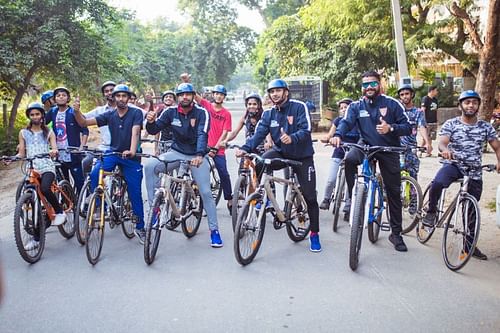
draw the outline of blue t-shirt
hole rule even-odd
[[[102,114],[95,118],[99,127],[107,125],[111,135],[111,140],[110,149],[114,152],[122,152],[130,149],[132,134],[132,130],[133,126],[138,125],[142,127],[143,119],[143,115],[141,110],[129,106],[127,112],[121,118],[116,109]]]
[[[357,143],[359,140],[359,133],[356,125],[355,127],[350,130],[345,136],[344,138],[344,142],[351,143]],[[345,155],[345,150],[341,147],[339,147],[334,149],[332,156],[332,158],[338,158],[343,159]],[[338,128],[340,122],[342,118],[343,117],[337,117],[331,122],[336,126],[334,127]]]

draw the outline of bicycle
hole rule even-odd
[[[449,205],[445,208],[446,195],[447,189],[443,188],[437,207],[437,221],[433,227],[425,226],[422,222],[426,214],[424,209],[418,220],[416,231],[417,240],[424,245],[430,239],[437,228],[444,228],[441,251],[446,265],[451,271],[457,271],[464,267],[472,255],[476,246],[479,237],[480,225],[480,214],[479,205],[475,197],[467,192],[470,179],[470,174],[472,170],[471,166],[465,166],[465,173],[464,177],[455,181],[456,184],[460,184],[460,188]],[[423,197],[424,207],[428,207],[428,198],[431,185],[430,183],[426,189]],[[495,165],[491,164],[481,166],[482,169],[490,172],[496,171]],[[453,248],[455,244],[458,248]]]
[[[38,154],[31,158],[21,158],[16,156],[10,157],[2,157],[2,160],[14,161],[21,160],[28,162],[27,173],[27,182],[16,204],[14,215],[14,232],[15,240],[18,251],[23,259],[29,263],[35,263],[39,261],[44,250],[45,244],[45,233],[47,228],[55,217],[55,213],[54,209],[46,199],[41,190],[41,175],[33,168],[33,160],[40,158],[49,158],[50,154]],[[54,181],[51,186],[51,191],[55,193],[61,205],[67,216],[66,222],[58,226],[59,231],[63,237],[70,239],[75,234],[74,219],[74,212],[75,196],[70,183],[66,179],[58,182]],[[31,249],[25,247],[34,240],[38,244]]]
[[[285,226],[290,239],[295,242],[302,241],[306,237],[310,230],[309,217],[307,211],[307,204],[302,194],[294,172],[290,175],[290,179],[279,178],[272,175],[272,167],[273,163],[283,163],[289,166],[300,166],[302,162],[280,158],[264,159],[255,153],[245,154],[262,162],[264,168],[261,180],[256,190],[247,197],[239,215],[235,229],[234,236],[234,251],[236,259],[241,265],[246,265],[252,262],[256,255],[261,245],[265,229],[266,213],[268,210],[274,216],[273,223],[274,228],[278,230]],[[285,184],[288,185],[288,192],[285,201],[284,210],[281,210],[275,196],[273,188],[275,183]],[[268,201],[268,199],[274,208],[265,208]]]
[[[238,215],[242,208],[246,198],[255,191],[258,185],[256,166],[252,157],[247,155],[248,156],[244,156],[239,164],[238,174],[238,178],[235,183],[232,196],[233,196],[232,203],[231,212],[233,233],[237,224]],[[233,149],[240,149],[241,147],[237,145],[232,144],[227,147]]]
[[[160,180],[160,187],[156,189],[153,201],[148,218],[145,225],[146,231],[146,238],[144,244],[144,260],[149,266],[154,260],[157,252],[161,234],[161,230],[170,220],[174,220],[181,225],[184,235],[188,238],[194,237],[199,228],[202,216],[203,208],[203,203],[198,189],[198,185],[193,181],[190,169],[190,160],[179,159],[168,161],[163,160],[156,156],[152,155],[143,154],[144,157],[149,157],[154,158],[165,164],[165,169],[168,170],[168,163],[181,163],[176,177],[166,173],[162,174]]]
[[[87,220],[85,234],[85,242],[87,259],[94,266],[97,262],[102,250],[106,216],[108,216],[110,227],[121,224],[124,235],[129,239],[134,238],[134,230],[137,218],[133,213],[128,194],[126,183],[119,168],[108,172],[103,169],[103,157],[114,155],[122,156],[121,152],[104,152],[96,150],[86,150],[92,153],[101,162],[99,171],[98,184],[91,196],[89,200],[87,214]],[[104,182],[107,175],[112,177],[117,181],[108,182]],[[143,154],[135,153],[136,157],[147,156]],[[81,224],[80,222],[78,231],[81,235]],[[110,213],[106,215],[106,206]]]
[[[375,172],[375,163],[372,159],[373,155],[379,152],[402,152],[407,148],[383,146],[373,146],[350,143],[342,143],[343,147],[357,148],[364,154],[364,158],[362,162],[362,173],[357,175],[352,191],[352,206],[349,219],[351,229],[349,255],[349,263],[350,267],[353,271],[357,269],[359,261],[359,256],[362,240],[363,229],[368,227],[368,237],[371,243],[375,243],[378,239],[380,230],[389,231],[390,227],[385,223],[382,222],[382,215],[385,208],[384,203],[383,183],[380,175]]]
[[[216,208],[222,196],[222,190],[221,181],[217,170],[215,164],[214,160],[210,157],[208,157],[208,161],[210,166],[210,180],[212,195],[214,199],[215,203]]]

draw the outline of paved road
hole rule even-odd
[[[358,271],[353,273],[348,267],[348,225],[341,222],[337,235],[331,231],[331,215],[323,210],[320,215],[323,253],[308,252],[308,242],[292,243],[284,230],[276,231],[268,225],[261,250],[253,263],[246,267],[239,266],[233,257],[231,222],[223,204],[218,208],[220,228],[225,245],[221,250],[209,247],[209,233],[205,218],[198,235],[188,240],[179,232],[165,232],[162,237],[158,255],[154,264],[148,267],[143,260],[143,249],[135,239],[126,240],[119,229],[107,230],[101,260],[94,268],[87,263],[84,249],[78,245],[76,239],[64,240],[53,227],[49,230],[45,252],[41,262],[29,266],[18,255],[13,238],[12,217],[0,219],[0,244],[7,284],[7,294],[0,309],[0,332],[208,332],[285,331],[358,332],[465,332],[470,331],[491,332],[500,330],[500,264],[498,260],[483,262],[472,260],[460,273],[453,273],[445,267],[440,252],[439,231],[427,247],[420,245],[412,235],[405,238],[410,250],[406,253],[395,253],[384,232],[378,243],[372,246],[365,236]],[[330,150],[317,145],[318,191],[322,194],[327,174],[327,166]],[[230,170],[236,171],[236,159],[229,157]]]

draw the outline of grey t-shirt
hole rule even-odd
[[[465,166],[473,167],[471,178],[477,180],[481,179],[482,173],[481,165],[482,161],[482,152],[484,143],[496,139],[496,133],[492,126],[487,122],[480,120],[476,123],[472,125],[466,124],[461,121],[461,117],[456,117],[446,121],[441,128],[439,135],[448,136],[450,141],[448,148],[453,152],[455,159],[459,161],[458,166],[464,174]],[[445,159],[444,163],[454,163]]]

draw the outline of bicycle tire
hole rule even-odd
[[[210,182],[212,194],[213,197],[215,202],[215,206],[217,207],[222,195],[222,190],[220,178],[214,162],[210,162]]]
[[[336,187],[334,192],[332,213],[333,215],[333,223],[332,228],[333,232],[337,232],[339,216],[340,216],[340,207],[342,202],[345,198],[344,199],[345,185],[345,174],[343,166],[341,170],[339,173],[338,177],[340,177],[339,181],[338,182],[338,186]]]
[[[252,193],[247,199],[239,215],[234,234],[233,250],[238,263],[244,266],[250,264],[258,253],[264,236],[266,215],[263,202],[262,201],[262,196],[258,193]],[[256,210],[257,203],[260,203],[260,209]],[[261,218],[260,223],[258,222],[259,217]]]
[[[90,200],[89,205],[89,209],[87,215],[87,225],[85,245],[86,247],[86,255],[89,262],[94,265],[98,262],[100,255],[102,251],[104,235],[105,225],[104,221],[105,217],[104,208],[104,195],[94,191]],[[101,211],[100,217],[100,221],[94,221],[94,212],[98,212],[96,211]],[[97,200],[99,196],[101,197],[99,205],[97,205]]]
[[[374,216],[378,214],[376,221],[368,221],[368,237],[371,243],[376,243],[379,237],[381,227],[382,219],[382,214],[379,212],[383,204],[383,193],[381,196],[380,190],[383,190],[383,185],[380,178],[379,180],[379,184],[376,188],[373,193],[373,198],[371,199],[373,203],[373,211],[368,214]]]
[[[242,207],[247,196],[247,189],[248,191],[247,184],[247,177],[244,175],[240,175],[236,181],[234,186],[231,210],[232,226],[233,232],[234,232],[238,217],[238,214]]]
[[[417,239],[421,244],[425,244],[428,240],[429,241],[433,234],[436,228],[436,226],[430,227],[424,226],[422,222],[425,215],[424,211],[422,209],[417,220],[416,235]],[[429,184],[426,188],[423,195],[423,200],[422,207],[428,207],[428,200],[429,192],[431,184]]]
[[[161,221],[162,211],[163,209],[167,209],[167,205],[164,201],[164,196],[162,192],[159,192],[155,195],[148,219],[146,225],[146,238],[144,244],[144,260],[148,265],[152,264],[155,259],[157,252],[161,235],[161,227],[163,222]]]
[[[358,268],[359,260],[359,255],[361,247],[362,241],[362,236],[364,225],[364,211],[367,193],[364,183],[357,183],[355,190],[355,195],[353,205],[354,205],[352,213],[352,222],[350,238],[349,259],[349,264],[350,268],[354,271]]]
[[[41,211],[41,207],[34,193],[28,191],[22,194],[15,207],[14,220],[14,234],[16,246],[21,257],[27,262],[31,264],[38,262],[43,254],[45,243],[45,224],[42,218]],[[38,237],[38,246],[31,250],[25,249],[25,244],[34,240],[35,242]],[[23,230],[26,235],[27,236],[23,237]],[[34,213],[38,210],[38,214]]]
[[[75,228],[76,202],[75,193],[68,180],[62,180],[58,185],[61,191],[65,193],[68,199],[61,194],[59,194],[60,198],[59,201],[63,210],[66,214],[66,220],[63,224],[58,226],[58,229],[61,235],[67,239],[72,238],[75,234]]]
[[[19,183],[16,189],[15,199],[15,203],[17,203],[23,192],[26,184],[26,176],[24,176],[22,181],[20,182]]]
[[[90,179],[87,179],[84,184],[78,198],[75,215],[75,232],[77,237],[77,241],[82,245],[85,245],[87,219],[86,219],[88,207],[85,207],[85,202],[90,195]]]
[[[121,186],[120,191],[122,191],[122,194],[120,198],[120,206],[121,210],[119,215],[121,219],[121,227],[123,233],[127,239],[131,239],[135,237],[134,229],[138,221],[138,217],[134,214],[131,203],[128,193],[128,189],[125,182],[121,180]]]
[[[447,268],[453,271],[458,271],[466,265],[473,253],[479,237],[480,227],[480,212],[477,200],[471,195],[467,193],[459,198],[457,207],[451,215],[449,216],[445,225],[442,244],[442,255]],[[458,249],[454,250],[452,246],[454,242],[458,245]],[[470,221],[471,216],[473,216],[474,221]],[[472,215],[470,215],[472,209]]]
[[[195,236],[200,226],[201,221],[203,213],[203,202],[200,194],[197,187],[194,187],[195,195],[194,199],[186,190],[186,199],[184,200],[186,207],[184,211],[189,212],[187,217],[182,219],[181,223],[181,227],[184,234],[187,238],[191,238]]]
[[[417,181],[413,177],[407,176],[401,176],[401,191],[402,211],[403,215],[402,222],[402,234],[405,234],[413,230],[418,223],[418,217],[421,211],[423,202],[423,197],[421,188]],[[405,221],[409,221],[409,223],[405,225]]]
[[[299,196],[294,192],[291,203],[287,201],[285,204],[286,229],[288,236],[292,241],[297,242],[304,240],[307,235],[309,234],[311,226],[310,225],[310,221],[307,209],[304,205],[305,203],[299,201]],[[297,223],[293,223],[296,219]]]

